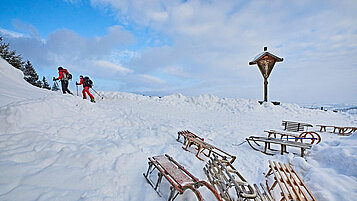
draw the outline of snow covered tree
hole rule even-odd
[[[23,73],[24,73],[24,79],[31,84],[37,86],[39,85],[38,81],[39,77],[32,65],[30,61],[27,60]],[[42,87],[42,82],[41,85]]]
[[[14,67],[21,70],[22,71],[24,70],[24,66],[23,68],[24,63],[22,60],[22,56],[20,55],[16,55],[16,51],[11,51],[9,48],[9,43],[6,44],[2,42],[2,37],[0,37],[0,56],[4,59],[10,64]]]
[[[42,81],[43,83],[42,88],[44,88],[50,90],[51,88],[46,79],[44,75]]]
[[[40,88],[43,88],[43,84],[41,80],[40,80],[36,81],[36,82],[34,86],[36,86]]]
[[[29,60],[26,61],[28,62],[24,62],[22,56],[20,55],[16,55],[16,51],[14,51],[10,50],[9,45],[10,47],[9,43],[5,44],[7,43],[2,42],[2,37],[0,37],[0,56],[4,59],[11,65],[16,68],[21,70],[24,74],[24,79],[31,84],[38,87],[42,88],[43,84],[41,80],[39,80],[39,77]],[[50,88],[50,87],[47,82],[46,87]]]

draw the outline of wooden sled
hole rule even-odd
[[[257,193],[257,197],[256,197],[255,201],[275,201],[275,199],[271,196],[269,192],[267,192],[267,190],[265,186],[261,183],[260,182],[260,187],[262,188],[259,188],[257,184],[254,184],[254,187]]]
[[[202,138],[191,132],[187,130],[183,130],[185,131],[180,131],[178,132],[178,136],[177,141],[180,142],[182,141],[180,141],[181,135],[184,139],[183,145],[184,144],[185,146],[188,140],[188,138],[197,138],[201,140],[202,141],[204,141],[204,138]]]
[[[266,180],[266,184],[269,194],[272,195],[272,192],[277,185],[278,185],[281,197],[279,200],[284,201],[288,201],[292,200],[297,201],[316,201],[316,199],[300,177],[296,172],[291,165],[284,164],[279,162],[271,161],[269,159],[269,169],[266,175],[267,179],[271,175],[273,175],[273,182],[270,186],[268,180]]]
[[[330,127],[334,129],[329,132],[334,133],[341,135],[348,136],[357,131],[357,127],[346,127],[336,126],[320,125],[315,125],[320,127],[319,132],[327,132],[326,129],[326,128]]]
[[[280,139],[276,139],[264,137],[251,136],[247,138],[246,139],[248,143],[253,149],[261,152],[268,155],[275,155],[276,150],[271,148],[271,144],[275,144],[280,146],[280,152],[282,156],[285,153],[290,153],[287,151],[287,147],[293,147],[300,148],[301,152],[300,156],[303,157],[305,153],[306,149],[311,149],[312,145],[310,144],[299,142],[289,141]],[[264,145],[259,144],[259,143],[263,143]]]
[[[185,150],[188,151],[188,147],[195,145],[196,147],[197,152],[195,156],[199,159],[202,160],[204,160],[198,155],[202,153],[203,154],[207,157],[210,157],[212,153],[216,154],[217,156],[221,157],[222,160],[229,160],[230,163],[233,163],[235,161],[236,157],[208,143],[203,141],[198,138],[188,138],[186,145],[186,147],[181,147]],[[206,150],[206,154],[205,152]]]
[[[306,131],[302,132],[299,134],[285,132],[283,131],[270,130],[268,131],[263,131],[268,133],[267,136],[269,138],[279,139],[283,139],[289,141],[294,141],[298,142],[299,141],[304,143],[317,144],[321,142],[321,138],[319,134],[315,132],[311,131]]]
[[[161,197],[163,197],[159,191],[160,186],[163,176],[171,185],[170,189],[171,191],[169,196],[168,201],[172,201],[176,199],[178,195],[182,194],[187,190],[191,190],[196,196],[198,201],[202,201],[204,200],[201,194],[197,189],[204,186],[213,193],[217,200],[222,201],[219,195],[216,191],[210,184],[205,181],[200,181],[190,173],[182,166],[171,157],[166,154],[165,155],[161,155],[148,158],[149,162],[148,161],[149,166],[147,172],[143,174],[148,182]],[[153,170],[157,170],[158,178],[156,182],[152,181],[149,176],[155,171]]]
[[[243,200],[254,200],[257,196],[255,189],[250,185],[248,183],[244,178],[232,165],[229,161],[222,160],[224,161],[219,160],[215,154],[212,154],[209,161],[204,167],[204,171],[209,181],[214,188],[219,192],[221,197],[226,201]],[[234,190],[236,195],[230,195]],[[233,199],[236,197],[238,199]]]

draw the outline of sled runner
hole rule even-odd
[[[184,140],[183,144],[186,145],[186,143],[189,137],[190,138],[197,138],[203,141],[204,141],[204,138],[202,138],[191,132],[187,130],[183,130],[185,131],[180,131],[178,132],[178,136],[177,141],[181,142],[180,139],[182,135],[184,139]]]
[[[301,157],[303,157],[306,149],[311,149],[312,145],[310,144],[300,142],[290,141],[279,139],[269,138],[263,137],[251,136],[247,138],[246,139],[248,143],[253,149],[261,152],[268,155],[275,155],[276,150],[271,148],[271,144],[275,144],[280,146],[280,152],[282,156],[285,153],[290,153],[288,152],[287,151],[287,147],[291,147],[300,148],[301,152]],[[263,142],[264,146],[260,144],[258,144]]]
[[[330,132],[332,133],[336,133],[340,135],[347,135],[347,136],[357,131],[357,127],[344,127],[336,126],[320,125],[315,125],[320,127],[319,132],[326,132],[326,128],[330,127],[334,129]]]
[[[226,160],[230,159],[229,163],[233,163],[236,158],[236,156],[234,156],[206,142],[204,142],[202,138],[194,137],[187,137],[186,140],[187,138],[186,146],[181,148],[185,149],[184,150],[188,151],[188,147],[190,147],[193,145],[195,145],[197,150],[196,157],[201,160],[204,160],[198,155],[202,153],[203,154],[207,157],[210,157],[212,153],[216,154],[218,156],[222,158],[220,159]],[[203,152],[206,150],[207,153]]]
[[[273,182],[271,186],[269,186],[268,178],[266,181],[267,188],[270,195],[272,195],[272,192],[276,186],[278,186],[281,197],[279,200],[286,201],[294,200],[299,201],[316,201],[316,199],[300,177],[296,172],[291,165],[286,164],[269,160],[269,169],[266,175],[266,179],[271,175],[273,175]]]
[[[147,172],[143,174],[148,182],[160,196],[162,196],[159,190],[161,182],[163,177],[169,182],[171,186],[170,189],[171,191],[169,196],[168,201],[172,201],[176,199],[177,196],[182,194],[188,189],[192,191],[196,196],[198,201],[203,201],[203,198],[201,194],[197,189],[204,186],[213,193],[217,200],[222,201],[219,195],[216,191],[210,184],[205,181],[200,181],[190,173],[182,166],[171,157],[166,154],[165,155],[161,155],[148,158],[149,162],[148,161],[149,166]],[[158,178],[156,182],[152,181],[149,176],[153,173],[154,170],[157,170],[158,174]]]
[[[253,200],[258,196],[255,190],[233,166],[229,161],[223,160],[219,160],[215,154],[212,154],[208,162],[203,169],[209,181],[214,188],[219,192],[221,197],[226,201],[243,200]],[[233,193],[237,195],[232,195]]]
[[[285,132],[283,131],[270,130],[268,131],[263,131],[268,133],[267,136],[269,138],[279,139],[283,139],[289,141],[299,141],[305,143],[316,144],[320,143],[321,139],[320,135],[318,133],[311,131],[306,131],[302,132],[299,134]]]

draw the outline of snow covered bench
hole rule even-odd
[[[303,157],[306,149],[311,149],[312,145],[310,144],[299,142],[285,140],[281,139],[277,139],[264,137],[251,136],[247,138],[246,139],[248,143],[253,149],[269,155],[273,155],[276,154],[271,151],[279,151],[271,148],[271,144],[275,144],[280,146],[280,152],[282,156],[285,153],[290,153],[287,151],[287,147],[293,147],[298,148],[302,151],[301,152],[300,156]],[[264,145],[263,147],[261,144],[258,143],[263,143]],[[252,144],[254,143],[255,145]]]
[[[273,191],[276,186],[279,186],[281,198],[275,200],[288,201],[292,200],[301,201],[316,201],[316,199],[300,177],[296,172],[291,165],[286,164],[269,160],[269,169],[266,175],[267,180],[266,181],[266,185],[269,193],[273,198]],[[273,183],[269,186],[268,177],[273,174]]]
[[[193,145],[195,146],[197,151],[196,155],[195,155],[198,159],[203,160],[203,159],[198,155],[202,153],[203,154],[207,157],[210,157],[212,153],[214,153],[222,159],[224,160],[228,160],[229,158],[230,163],[233,163],[236,158],[236,157],[208,143],[203,141],[203,138],[201,138],[196,135],[195,135],[192,137],[188,136],[184,139],[186,139],[186,146],[181,148],[185,149],[183,150],[190,151],[187,149]],[[204,152],[206,151],[207,153]]]
[[[308,127],[314,127],[310,124],[304,123],[299,122],[287,121],[282,120],[284,121],[282,121],[283,130],[285,131],[298,132],[307,131],[308,129]]]
[[[170,190],[170,194],[167,201],[172,201],[176,199],[177,196],[183,194],[187,190],[191,190],[196,196],[199,201],[203,201],[203,198],[201,194],[198,190],[199,187],[205,186],[214,196],[217,200],[222,201],[221,197],[219,195],[215,189],[208,183],[204,181],[199,180],[195,177],[182,166],[171,157],[168,154],[162,155],[147,158],[150,161],[148,162],[149,166],[147,172],[143,174],[147,181],[162,198],[162,196],[159,190],[163,177],[171,184]],[[157,182],[152,181],[150,177],[154,171],[157,170]]]
[[[299,134],[286,132],[282,131],[273,130],[269,130],[267,131],[263,131],[268,133],[267,136],[269,138],[280,139],[284,139],[288,141],[290,140],[303,142],[304,143],[316,144],[320,143],[321,139],[320,135],[318,133],[311,131],[306,131],[302,132]]]
[[[346,127],[336,126],[320,125],[315,125],[320,127],[319,132],[326,132],[326,128],[330,127],[334,129],[330,132],[332,133],[336,133],[340,135],[349,135],[357,131],[357,127]]]

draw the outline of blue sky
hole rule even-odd
[[[355,62],[357,53],[357,2],[353,0],[318,0],[314,1],[302,0],[285,1],[281,0],[264,1],[260,0],[244,1],[228,0],[224,1],[214,0],[210,1],[198,0],[189,1],[173,0],[87,0],[62,0],[36,1],[2,0],[0,7],[0,37],[26,59],[31,61],[40,75],[50,78],[57,75],[57,66],[65,66],[77,78],[80,74],[89,75],[93,80],[97,90],[122,91],[161,96],[178,93],[189,96],[211,94],[221,97],[246,98],[263,99],[263,79],[256,66],[249,66],[248,63],[267,46],[270,52],[285,59],[276,65],[269,79],[268,99],[276,101],[299,103],[357,103],[357,63]],[[75,89],[74,81],[69,87]]]

